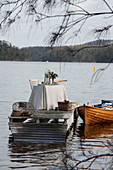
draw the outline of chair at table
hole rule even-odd
[[[65,84],[64,85],[66,89],[67,81],[68,80],[56,80],[56,79],[53,81],[60,84],[61,83]]]
[[[29,80],[31,89],[32,91],[33,87],[33,86],[37,86],[39,84],[39,80],[37,79],[32,79],[34,80]]]

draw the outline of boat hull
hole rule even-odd
[[[86,125],[87,124],[94,124],[108,122],[113,122],[113,110],[111,109],[107,109],[94,107],[94,105],[88,106],[89,105],[85,105],[78,107],[78,111],[79,115]]]

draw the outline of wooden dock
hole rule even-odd
[[[32,116],[27,117],[27,116],[16,117],[10,116],[9,119],[9,128],[11,131],[15,142],[16,141],[26,142],[39,143],[62,143],[66,141],[67,132],[69,131],[72,126],[74,122],[75,116],[76,118],[75,108],[78,107],[78,103],[75,104],[74,107],[72,111],[62,111],[48,110],[50,111],[44,110],[35,110]],[[32,122],[27,122],[27,120],[29,120]]]

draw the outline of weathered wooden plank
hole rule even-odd
[[[34,115],[32,116],[33,118],[46,119],[68,119],[70,116],[74,111],[75,110],[71,111],[34,111]]]
[[[56,144],[59,143],[57,144],[61,143],[65,143],[65,139],[61,139],[60,141],[60,139],[56,140],[40,140],[42,139],[37,140],[33,139],[35,140],[30,139],[32,140],[28,139],[20,139],[22,138],[18,139],[15,138],[15,141],[22,142],[29,142],[33,143],[42,144],[43,143],[44,144],[48,143],[47,144],[51,143],[49,144],[54,144],[52,143]]]
[[[64,135],[58,135],[60,134],[56,135],[55,134],[51,135],[43,135],[41,134],[37,136],[38,135],[34,136],[30,134],[22,135],[18,133],[17,134],[13,134],[15,141],[21,141],[22,143],[22,141],[26,142],[41,143],[58,143],[65,142],[66,138],[66,133],[62,134]]]
[[[74,121],[74,109],[71,111],[62,111],[48,110],[50,111],[44,110],[39,110],[37,111],[35,110],[33,115],[28,117],[24,116],[18,117],[9,117],[10,123],[9,121],[9,126],[11,130],[15,141],[25,142],[42,143],[60,143],[65,142],[67,132]],[[34,122],[36,123],[23,123],[22,121],[26,120],[28,118],[32,118],[37,121]],[[53,123],[48,123],[48,122],[51,119],[53,119],[57,121]],[[56,120],[60,120],[58,119],[64,119],[64,122],[60,123]],[[77,103],[72,103],[74,104],[78,106]],[[75,109],[75,106],[74,107]],[[19,122],[20,121],[22,122]],[[47,123],[44,123],[45,122]]]
[[[65,131],[61,131],[61,130],[56,132],[52,131],[53,132],[48,131],[50,132],[46,131],[42,130],[44,131],[39,131],[35,132],[31,131],[32,132],[25,132],[27,133],[20,131],[13,131],[13,134],[17,134],[26,135],[24,136],[29,135],[33,136],[44,135],[53,135],[56,136],[54,135],[58,136],[57,135],[61,136],[65,134],[67,132]]]
[[[47,135],[47,137],[42,137],[44,138],[39,137],[35,138],[37,137],[33,138],[32,136],[32,138],[28,137],[24,138],[26,137],[23,138],[22,136],[17,137],[19,136],[14,136],[14,139],[19,140],[17,139],[22,139],[23,142],[23,140],[26,141],[24,140],[35,141],[33,140],[37,141],[43,141],[41,140],[46,141],[62,141],[60,140],[65,141],[67,139],[64,137],[58,138],[50,137],[50,139]],[[41,143],[42,142],[40,142],[40,143]]]
[[[41,123],[43,124],[39,123],[41,124],[31,123],[9,123],[10,127],[20,128],[18,127],[23,128],[33,128],[31,129],[35,128],[33,129],[37,128],[35,129],[40,128],[55,128],[53,129],[59,128],[66,129],[64,128],[68,126],[65,124],[64,126],[64,124],[50,123]]]
[[[60,116],[64,115],[65,116],[66,116],[74,111],[75,108],[79,106],[79,103],[77,102],[72,102],[71,101],[73,110],[71,111],[67,111],[53,110],[34,110],[34,115],[36,115],[40,114],[41,115],[42,114],[46,116],[47,115],[51,115],[49,114],[53,115],[52,114],[58,115],[57,114]]]
[[[26,138],[34,138],[38,139],[38,138],[42,139],[46,138],[50,139],[53,138],[57,139],[58,138],[65,138],[65,135],[60,135],[62,136],[58,135],[54,135],[54,134],[49,136],[47,135],[41,136],[40,134],[39,136],[33,135],[32,136],[30,135],[25,134],[27,135],[15,134],[13,135],[18,138],[18,137],[22,137],[23,139]]]

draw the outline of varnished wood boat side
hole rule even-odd
[[[85,106],[85,113],[86,111],[85,116],[85,124],[93,124],[100,123],[109,122],[113,121],[113,110],[107,109],[103,109],[90,106]]]
[[[87,105],[83,105],[83,106],[78,107],[78,112],[80,117],[81,117],[85,124],[93,124],[102,123],[107,122],[105,123],[109,122],[113,122],[113,110],[111,109],[107,109],[94,107],[94,105],[89,105],[91,106]]]
[[[84,106],[80,106],[77,108],[78,110],[79,115],[84,122],[85,122],[85,117],[84,110]]]

